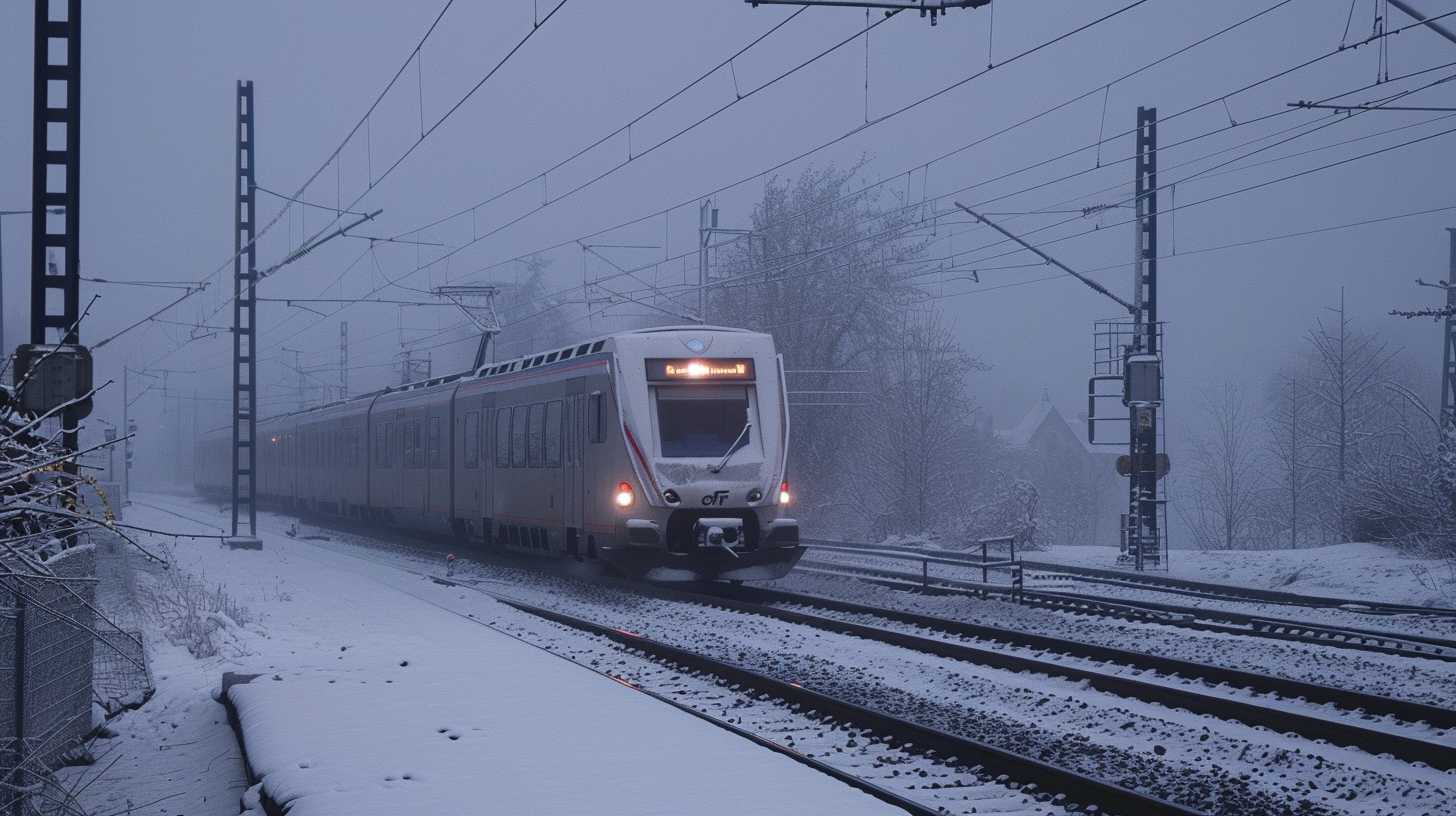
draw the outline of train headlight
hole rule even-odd
[[[614,496],[614,500],[616,505],[621,508],[626,508],[631,506],[634,502],[635,498],[633,490],[631,486],[628,482],[623,481],[618,484]]]
[[[788,505],[791,499],[791,495],[789,489],[789,485],[787,481],[783,481],[779,487],[778,502],[781,505]]]

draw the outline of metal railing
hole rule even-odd
[[[960,551],[946,550],[926,550],[904,547],[861,545],[820,541],[804,541],[809,548],[911,562],[919,562],[921,566],[920,576],[922,588],[929,588],[932,577],[929,570],[931,564],[962,568],[981,568],[982,584],[990,588],[990,572],[1003,571],[1010,573],[1010,589],[1013,600],[1021,603],[1024,583],[1022,565],[1015,555],[1015,536],[998,536],[979,539],[980,557]],[[990,560],[990,547],[997,544],[1009,544],[1009,557],[1001,560]]]

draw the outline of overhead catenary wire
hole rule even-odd
[[[858,128],[800,153],[763,170],[708,192],[645,215],[571,239],[540,248],[482,268],[481,272],[534,255],[557,249],[661,216],[703,198],[717,195],[729,189],[762,177],[838,143],[865,128]],[[905,172],[897,173],[866,186],[865,190],[877,187],[939,161],[945,160],[986,141],[1098,92],[1107,83],[1102,83],[1079,95],[968,144],[946,152]],[[1164,121],[1181,116],[1289,74],[1369,42],[1368,39],[1359,43],[1330,51],[1229,92],[1197,104],[1164,118]],[[1158,65],[1199,45],[1257,19],[1288,4],[1291,0],[1281,1],[1184,46],[1114,80],[1119,82]],[[1141,3],[1133,3],[1089,23],[1023,50],[1000,64],[1004,66],[1135,7]],[[974,73],[874,120],[871,125],[878,124],[989,73],[989,69]],[[1099,140],[1096,144],[1074,150],[1026,168],[1031,169],[1129,134],[1130,129]],[[468,246],[493,234],[489,232],[408,274],[414,274],[444,260]],[[1389,36],[1399,31],[1392,30],[1371,38]],[[599,280],[609,280],[620,275],[607,275]],[[494,233],[512,224],[508,223],[498,228]],[[849,195],[863,194],[863,190]],[[572,287],[569,292],[581,287]]]
[[[1149,69],[1191,49],[1207,42],[1213,39],[1261,17],[1288,4],[1292,0],[1281,0],[1281,1],[1253,14],[1243,18],[1211,34],[1206,35],[1151,62],[1139,68],[1124,74],[1112,81],[1113,83],[1120,82],[1138,73]],[[1045,43],[1030,48],[1007,60],[1008,63],[1044,47],[1050,43],[1058,41],[1088,27],[1132,8],[1140,4],[1132,4],[1092,22],[1080,28],[1063,34]],[[1011,126],[1011,127],[985,138],[991,138],[1000,133],[1035,119],[1047,113],[1061,108],[1071,103],[1103,89],[1108,83],[1104,82],[1096,86],[1091,90],[1079,96],[1053,107],[1042,113]],[[599,231],[583,237],[584,238],[594,237],[608,231],[628,225],[632,223],[637,223],[663,214],[684,205],[678,204],[641,218]],[[799,156],[768,169],[747,178],[730,186],[734,186],[755,178],[760,177],[790,162],[794,161],[820,149],[841,140],[839,138],[819,147],[807,151]],[[978,72],[972,76],[944,88],[929,97],[924,97],[916,102],[914,102],[895,113],[900,113],[939,95],[969,80],[985,74],[985,72]],[[977,143],[984,141],[986,139],[981,139],[971,145],[967,145],[948,152],[934,159],[921,165],[927,167],[929,163],[951,157]],[[573,242],[568,240],[544,249],[536,250],[535,252],[513,258],[502,263],[508,263],[530,255],[567,245]],[[438,258],[410,272],[405,273],[404,277],[418,272],[444,260],[448,260],[448,255],[441,258]],[[1255,83],[1228,94],[1238,93],[1243,91],[1260,83]],[[1099,141],[1099,144],[1121,135],[1125,135],[1125,132]],[[1211,104],[1215,100],[1211,100],[1189,109],[1195,109],[1204,105]],[[903,174],[896,174],[883,181],[893,180]],[[881,121],[896,114],[892,113],[876,121]],[[709,196],[728,188],[724,187],[709,194]],[[433,224],[442,223],[444,219],[437,219]],[[448,254],[452,254],[465,247],[463,246]],[[1297,70],[1300,66],[1295,66],[1295,68],[1286,70],[1285,73],[1289,70]],[[396,283],[401,278],[396,278],[390,283]],[[872,187],[884,182],[878,182],[874,185],[869,185]],[[608,276],[603,280],[608,279],[617,276]],[[374,291],[379,291],[382,287],[377,287]],[[399,233],[405,235],[410,234],[410,232]],[[337,310],[329,316],[339,313]],[[317,325],[317,321],[311,325]],[[573,291],[577,288],[578,287],[573,287]],[[555,297],[556,293],[550,296]],[[463,209],[461,213],[466,212]],[[578,241],[583,239],[574,239]],[[297,336],[297,333],[291,336]],[[1331,55],[1325,54],[1326,57]],[[487,236],[479,236],[482,238]],[[492,268],[488,266],[486,269]],[[1261,81],[1268,81],[1267,79]]]
[[[877,118],[866,126],[862,127],[803,152],[791,158],[739,180],[720,187],[706,194],[711,196],[769,174],[785,166],[829,147],[868,127],[877,125],[904,113],[987,74],[989,70],[976,72],[941,89]],[[1149,0],[1136,0],[1130,3],[1092,20],[1021,51],[999,64],[1003,66],[1024,58],[1145,4]],[[700,195],[649,214],[569,240],[560,242],[551,246],[518,256],[499,263],[508,263],[550,250],[567,246],[596,237],[608,232],[658,217],[704,197]],[[490,233],[478,236],[445,254],[405,274],[405,276],[416,274],[448,259],[462,250],[520,221],[520,217],[496,228]],[[1281,0],[1262,14],[1285,5],[1293,0]],[[398,233],[399,236],[412,235],[421,228]],[[1260,15],[1257,14],[1234,25],[1240,25]],[[448,219],[438,219],[431,225],[437,225]],[[382,286],[367,293],[371,295],[381,290]],[[1176,55],[1171,54],[1157,61],[1157,63]],[[1204,37],[1197,42],[1205,42],[1212,37]],[[527,216],[539,210],[539,208],[527,212]],[[853,42],[853,37],[843,42]],[[456,215],[469,211],[464,209]],[[898,178],[901,174],[896,174],[893,178]],[[559,201],[560,196],[552,201]],[[593,179],[586,183],[594,183]],[[767,86],[766,82],[760,89]],[[779,81],[775,79],[769,83]]]
[[[333,226],[344,213],[352,213],[355,206],[398,167],[517,53],[569,0],[560,1],[540,20],[477,82],[428,128],[379,176],[370,178],[365,190],[346,206],[336,209],[336,215],[312,236],[303,242],[300,247],[306,246]],[[215,277],[245,251],[253,246],[274,226],[330,164],[337,160],[343,150],[365,125],[388,93],[412,61],[416,60],[425,43],[455,0],[447,0],[432,22],[430,26],[411,51],[409,56],[340,143],[289,199],[276,215],[238,252],[234,253],[207,278]],[[190,297],[197,292],[189,292],[154,314],[161,314]],[[208,320],[234,299],[229,295],[208,316]],[[149,321],[144,320],[128,326],[123,334]]]

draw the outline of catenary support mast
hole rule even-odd
[[[1130,357],[1160,358],[1157,295],[1157,219],[1158,213],[1156,108],[1139,107],[1137,115],[1135,174],[1135,241],[1133,335]],[[1129,451],[1131,466],[1129,485],[1129,548],[1140,570],[1149,562],[1158,563],[1162,556],[1157,464],[1158,442],[1157,414],[1161,395],[1161,366],[1157,366],[1157,399],[1132,402],[1129,406]]]
[[[252,81],[238,81],[236,94],[235,242],[234,275],[232,466],[232,537],[245,546],[257,540],[255,494],[257,465],[256,434],[256,303],[255,290],[257,279],[255,241],[255,111]]]
[[[53,343],[79,345],[79,251],[81,48],[81,0],[54,3],[49,0],[36,0],[34,28],[30,314],[30,344],[41,346]],[[85,414],[73,408],[62,411],[63,445],[70,451],[78,450],[76,424]],[[65,7],[64,19],[53,19],[52,7]],[[68,462],[65,467],[74,473],[75,462]]]

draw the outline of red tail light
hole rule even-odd
[[[789,484],[787,481],[783,481],[780,486],[778,496],[778,503],[781,505],[786,505],[790,503],[791,497],[789,489]]]
[[[635,498],[633,490],[631,486],[628,482],[623,481],[618,484],[614,496],[614,501],[617,506],[621,508],[626,508],[631,506],[634,502]]]

